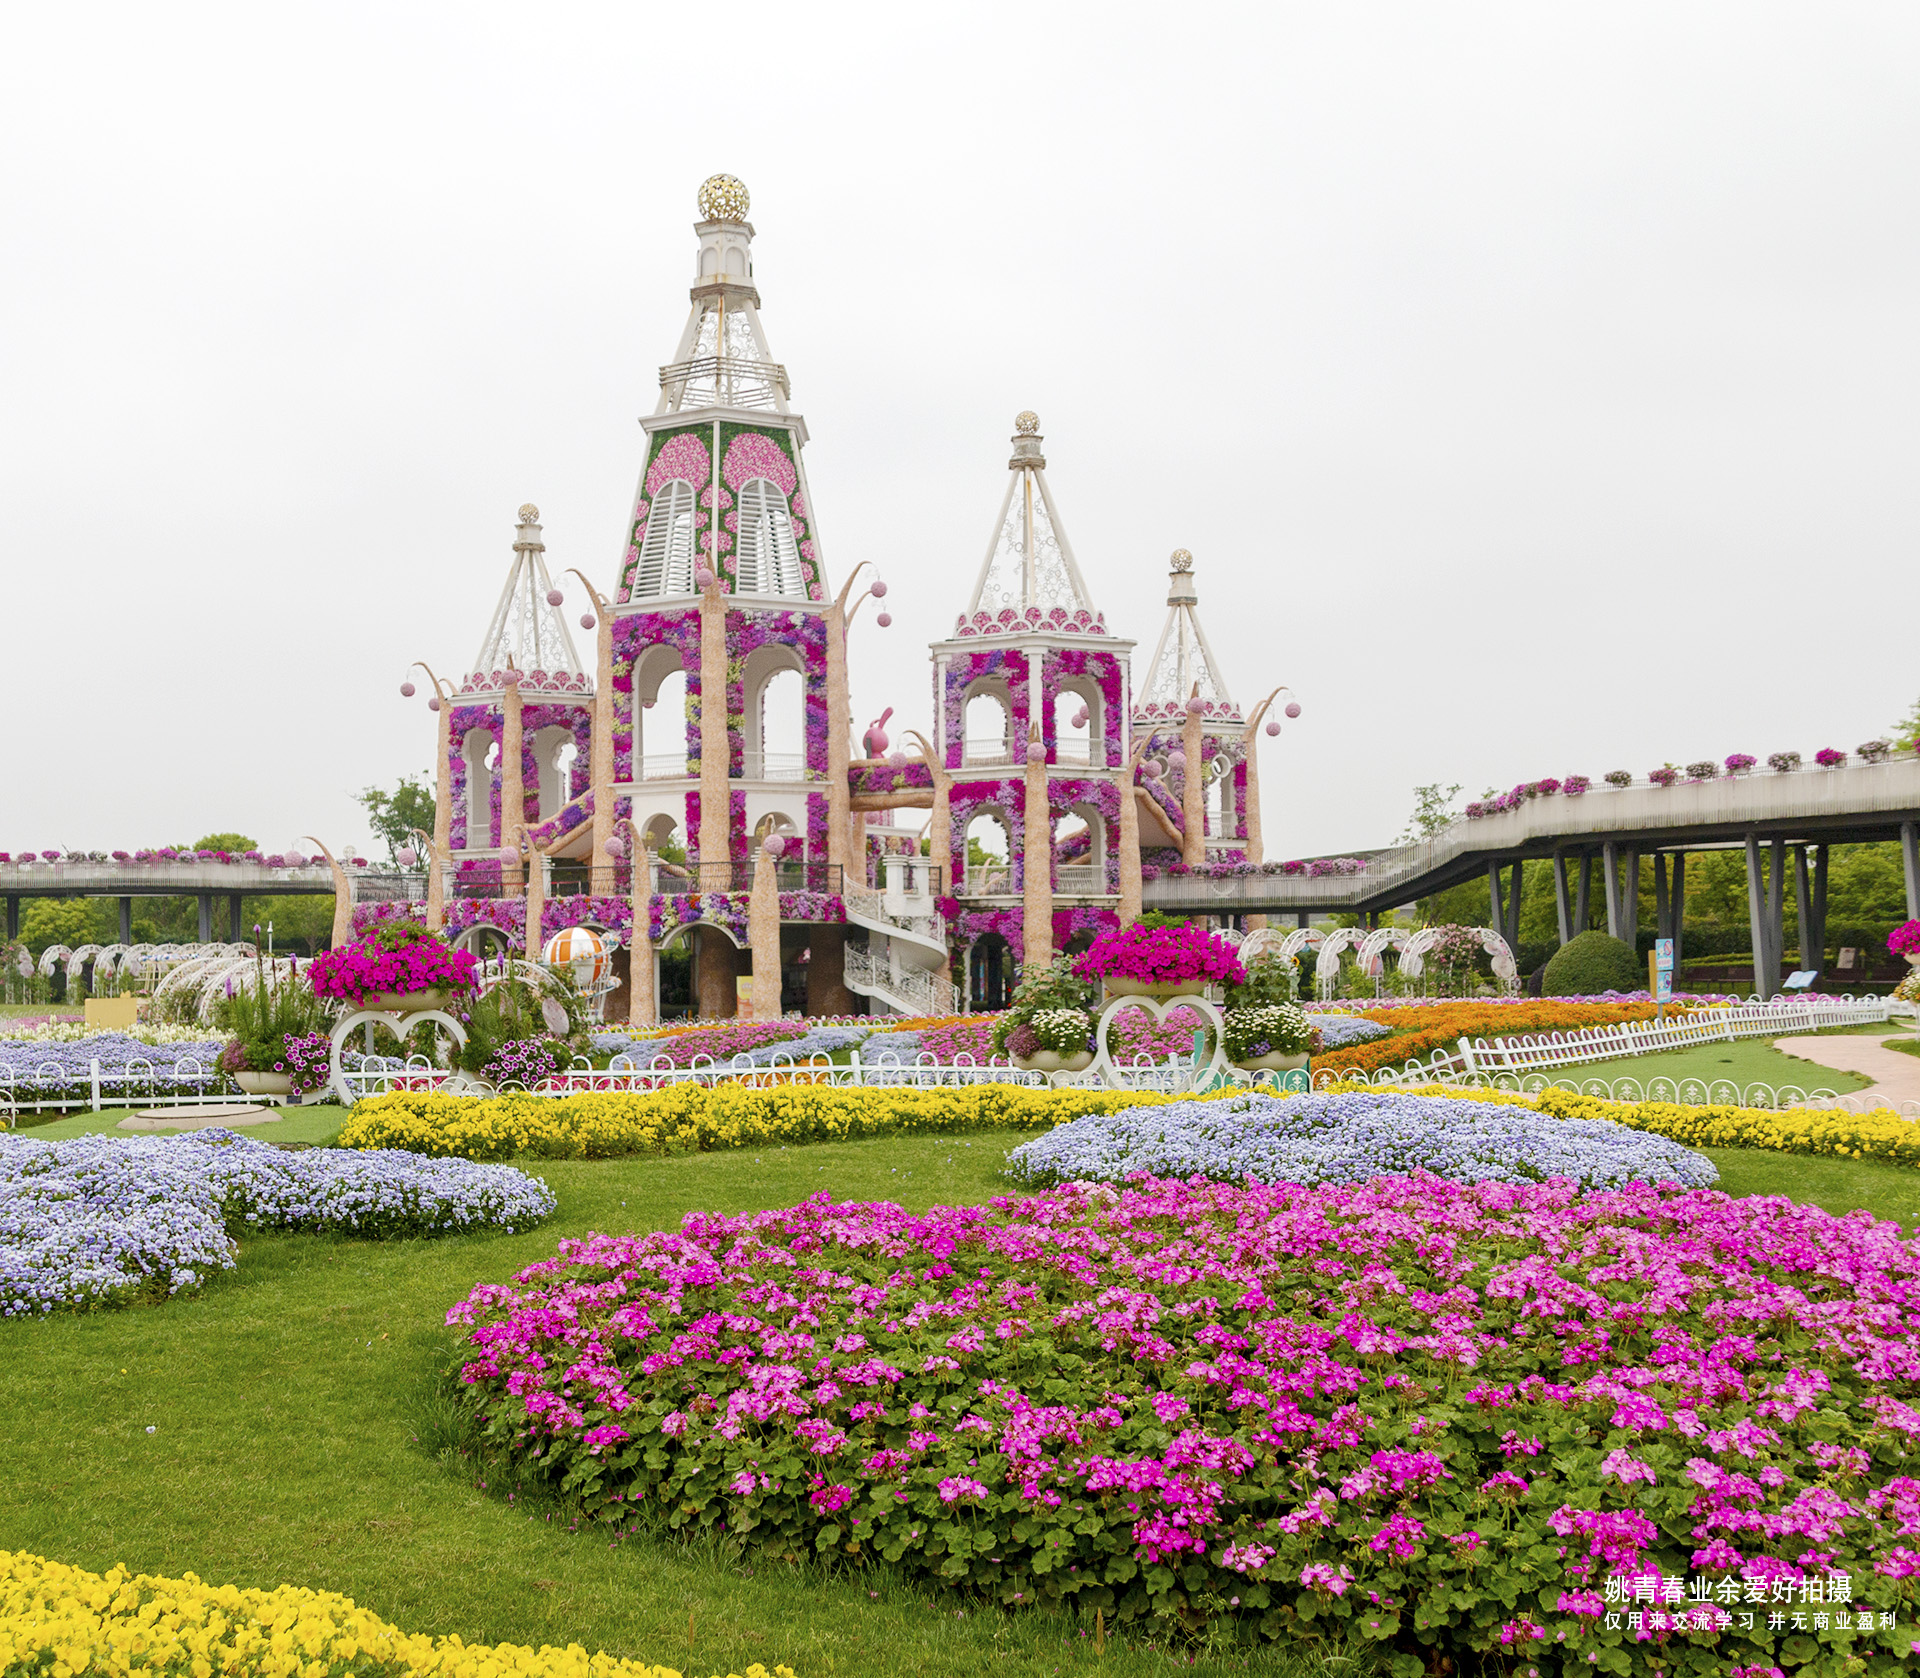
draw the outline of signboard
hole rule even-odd
[[[1652,995],[1656,1003],[1662,1004],[1672,1000],[1674,959],[1673,939],[1655,939],[1652,955],[1653,971]]]

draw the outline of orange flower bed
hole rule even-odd
[[[1653,1018],[1657,1010],[1651,1002],[1601,1003],[1544,1000],[1496,1005],[1470,999],[1376,1009],[1355,1006],[1353,1013],[1391,1028],[1393,1036],[1314,1056],[1314,1069],[1373,1071],[1442,1049],[1452,1050],[1461,1037],[1489,1039],[1547,1032],[1563,1032]]]

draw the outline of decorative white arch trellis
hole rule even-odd
[[[1470,928],[1480,941],[1482,947],[1490,956],[1494,976],[1510,992],[1518,987],[1517,959],[1505,938],[1493,928]],[[1436,946],[1440,938],[1440,928],[1422,928],[1412,934],[1402,950],[1401,971],[1411,977],[1417,977],[1423,972],[1425,955]]]
[[[50,978],[56,963],[65,959],[72,953],[67,946],[55,944],[48,947],[40,956],[37,969],[39,976]]]

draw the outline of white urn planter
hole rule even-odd
[[[405,993],[381,992],[371,993],[356,1006],[364,1010],[407,1014],[445,1009],[450,999],[449,992],[441,987]]]
[[[1306,1066],[1310,1057],[1306,1051],[1294,1054],[1272,1053],[1231,1062],[1237,1069],[1248,1072],[1272,1071],[1281,1072],[1293,1070]]]
[[[1142,997],[1162,1000],[1175,997],[1204,995],[1209,981],[1201,977],[1161,983],[1153,983],[1109,975],[1101,980],[1108,997]]]
[[[282,1072],[242,1070],[233,1074],[235,1081],[246,1094],[256,1096],[292,1094],[291,1075]]]
[[[1014,1066],[1023,1071],[1035,1071],[1048,1074],[1059,1072],[1073,1073],[1083,1071],[1092,1066],[1095,1058],[1093,1051],[1084,1051],[1069,1054],[1043,1049],[1028,1057],[1012,1057]]]

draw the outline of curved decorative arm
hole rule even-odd
[[[605,617],[611,609],[608,600],[581,571],[573,567],[569,567],[561,574],[574,576],[580,580],[600,616]]]
[[[1289,685],[1283,684],[1277,687],[1255,706],[1248,719],[1244,729],[1249,739],[1256,733],[1269,708],[1281,694],[1293,692]]]
[[[950,784],[952,777],[943,764],[938,761],[934,748],[924,735],[916,729],[903,730],[903,738],[913,742],[921,759],[925,764],[936,788],[945,783]]]
[[[408,668],[418,669],[427,674],[436,694],[444,704],[450,703],[455,691],[451,684],[438,677],[424,661],[417,661]]]

